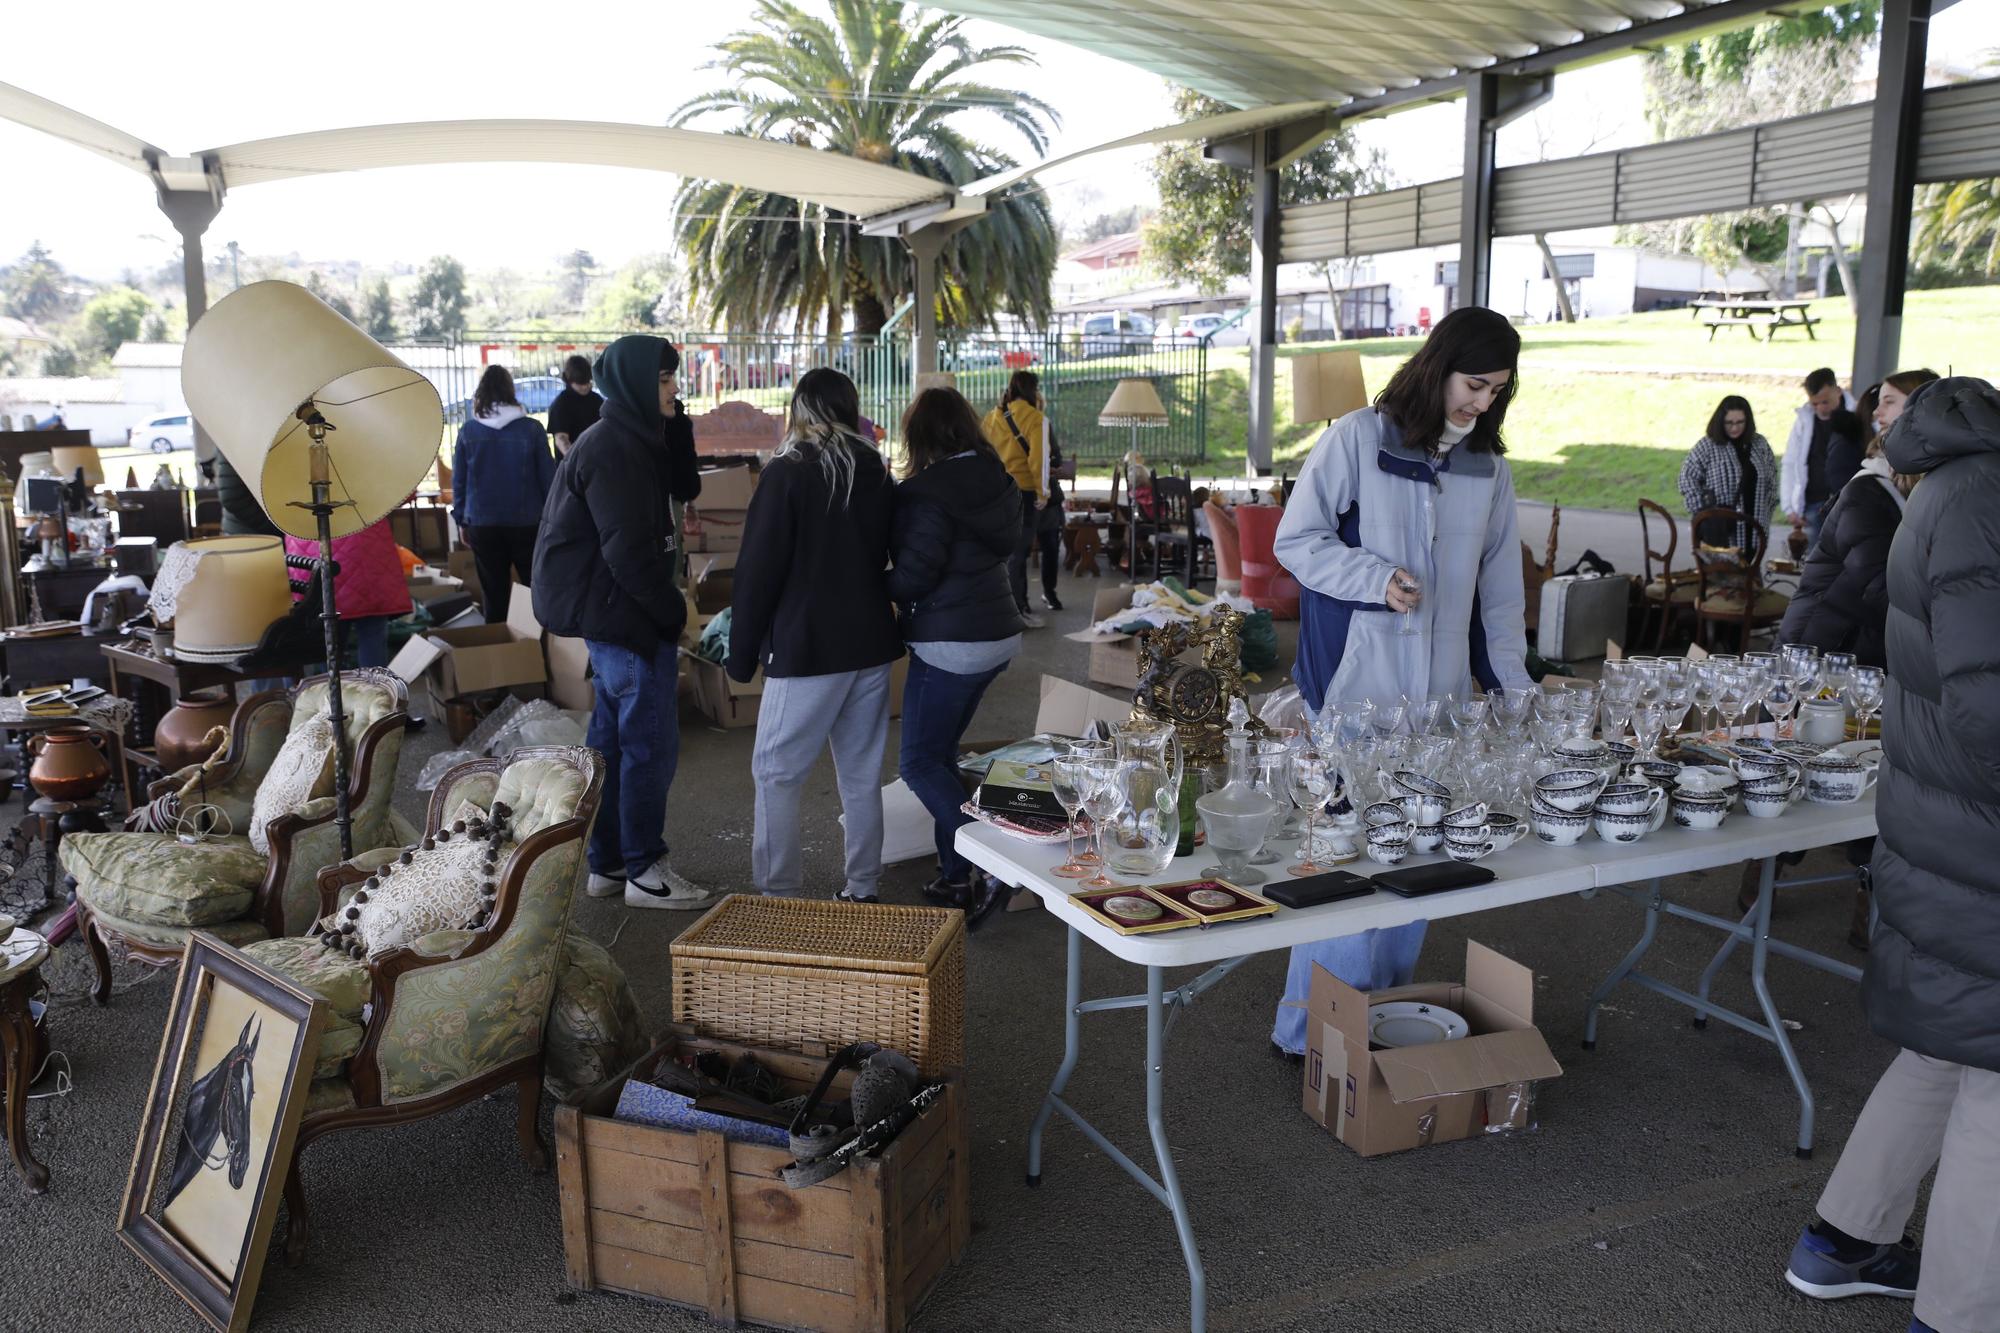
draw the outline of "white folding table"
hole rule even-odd
[[[1071,901],[1080,884],[1049,873],[1064,859],[1062,845],[1031,842],[976,822],[961,829],[956,844],[961,854],[1008,885],[1032,890],[1067,927],[1064,1054],[1028,1136],[1027,1184],[1040,1184],[1042,1132],[1057,1111],[1166,1208],[1173,1218],[1190,1279],[1192,1330],[1204,1333],[1207,1283],[1172,1157],[1164,1115],[1164,1041],[1179,1013],[1254,955],[1380,928],[1477,912],[1569,894],[1614,889],[1646,907],[1641,938],[1592,995],[1586,1017],[1586,1050],[1594,1046],[1596,1009],[1613,988],[1628,980],[1696,1009],[1698,1023],[1715,1016],[1774,1043],[1802,1102],[1798,1152],[1809,1156],[1814,1108],[1811,1091],[1769,991],[1765,965],[1772,952],[1858,981],[1858,968],[1769,938],[1776,856],[1871,836],[1875,831],[1873,792],[1856,804],[1837,807],[1800,803],[1779,819],[1759,820],[1737,812],[1722,829],[1696,833],[1670,824],[1637,844],[1620,847],[1589,834],[1573,848],[1550,848],[1529,837],[1482,862],[1499,876],[1490,884],[1410,899],[1383,891],[1317,907],[1208,927],[1123,936]],[[1158,1171],[1157,1178],[1109,1140],[1062,1096],[1079,1058],[1081,1017],[1130,1007],[1145,1009],[1144,1081],[1147,1122]],[[1664,914],[1706,925],[1728,936],[1692,993],[1639,971]],[[1763,862],[1755,909],[1735,922],[1665,900],[1664,878],[1748,861]],[[1087,939],[1109,955],[1146,969],[1145,993],[1088,1000],[1081,996],[1082,944]],[[1750,944],[1750,976],[1763,1021],[1718,1006],[1707,997],[1713,981],[1738,943]],[[1202,850],[1148,879],[1117,876],[1120,883],[1169,883],[1199,876],[1214,857]],[[1206,965],[1206,970],[1179,987],[1164,986],[1165,969]],[[1364,860],[1348,868],[1365,875],[1380,869]],[[1288,860],[1297,843],[1275,845]]]

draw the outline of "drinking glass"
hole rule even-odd
[[[1493,719],[1503,732],[1511,737],[1520,735],[1532,703],[1532,694],[1526,689],[1515,687],[1490,691],[1488,696],[1490,700]]]
[[[1377,733],[1384,737],[1394,736],[1402,725],[1407,713],[1409,702],[1407,696],[1398,695],[1386,700],[1379,699],[1373,700],[1373,724]]]
[[[1317,815],[1333,791],[1333,775],[1325,758],[1315,750],[1300,748],[1291,753],[1288,771],[1288,794],[1293,802],[1306,816],[1306,828],[1299,854],[1300,859],[1288,868],[1291,874],[1301,876],[1321,873],[1328,868],[1312,861],[1313,834]]]
[[[1600,704],[1600,712],[1603,722],[1603,739],[1608,742],[1621,742],[1634,714],[1636,699],[1622,694],[1615,696],[1606,693]]]
[[[1819,650],[1814,644],[1782,644],[1779,650],[1780,671],[1791,681],[1802,700],[1807,697],[1806,687],[1817,677]]]
[[[1670,706],[1663,694],[1653,691],[1636,705],[1633,715],[1634,731],[1640,747],[1639,758],[1649,760],[1658,758],[1658,748]]]
[[[1093,758],[1085,761],[1083,770],[1087,786],[1084,808],[1092,819],[1096,861],[1099,866],[1098,875],[1083,882],[1083,887],[1097,889],[1118,887],[1118,883],[1110,878],[1104,859],[1104,829],[1122,808],[1125,796],[1119,773],[1119,761],[1109,758]]]
[[[1801,703],[1797,685],[1781,670],[1773,679],[1764,699],[1764,705],[1775,721],[1775,735],[1779,738],[1790,737],[1793,733],[1792,717]]]
[[[1699,739],[1708,740],[1713,729],[1710,718],[1715,706],[1715,698],[1720,679],[1720,668],[1710,661],[1695,664],[1692,671],[1692,704],[1700,711]]]
[[[1085,761],[1072,756],[1063,756],[1055,759],[1052,765],[1052,791],[1067,814],[1066,841],[1067,860],[1051,872],[1055,875],[1066,878],[1085,878],[1091,873],[1091,868],[1077,859],[1075,839],[1077,816],[1084,803]]]
[[[1407,718],[1413,735],[1421,737],[1436,735],[1444,714],[1446,697],[1433,696],[1420,701],[1413,700],[1409,706]]]
[[[1264,843],[1251,859],[1253,865],[1275,864],[1281,858],[1271,843],[1296,835],[1296,814],[1291,805],[1286,787],[1285,770],[1290,751],[1289,743],[1283,740],[1267,738],[1258,740],[1252,760],[1254,788],[1274,800],[1275,808]]]
[[[1489,716],[1490,700],[1483,694],[1474,694],[1465,698],[1453,700],[1450,719],[1456,734],[1462,738],[1475,738],[1483,729]]]
[[[1397,632],[1399,636],[1410,636],[1418,634],[1420,630],[1417,624],[1417,616],[1422,607],[1423,584],[1413,576],[1400,573],[1392,575],[1404,592],[1415,595],[1419,598],[1416,610],[1399,613]]]
[[[1115,761],[1115,744],[1109,740],[1082,739],[1068,742],[1069,757],[1083,763],[1093,760]],[[1102,841],[1093,834],[1081,851],[1074,854],[1071,859],[1077,864],[1089,867],[1100,865],[1100,857],[1092,844]],[[1087,769],[1078,769],[1081,780],[1079,788],[1087,802],[1090,777]]]
[[[1372,699],[1342,703],[1338,735],[1339,743],[1344,746],[1349,745],[1373,734],[1373,718],[1375,705]]]
[[[1855,668],[1855,656],[1851,653],[1834,652],[1823,654],[1820,660],[1820,690],[1822,697],[1839,697],[1843,692],[1849,673]]]
[[[1717,708],[1727,724],[1726,740],[1735,741],[1738,720],[1750,705],[1753,692],[1750,674],[1739,665],[1724,668],[1720,671],[1715,698]]]
[[[1848,670],[1843,692],[1845,701],[1855,711],[1856,738],[1865,738],[1867,725],[1876,711],[1882,706],[1884,687],[1884,674],[1881,668],[1856,665]]]

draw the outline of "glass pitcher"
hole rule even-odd
[[[1135,765],[1137,770],[1128,786],[1134,804],[1142,807],[1151,801],[1156,787],[1165,786],[1173,792],[1173,801],[1178,807],[1184,773],[1184,759],[1175,726],[1160,720],[1135,715],[1114,727],[1113,739],[1120,762]]]
[[[1162,874],[1174,858],[1180,838],[1181,790],[1177,782],[1164,781],[1158,766],[1143,760],[1125,760],[1118,763],[1118,781],[1125,798],[1104,829],[1103,854],[1107,867],[1127,877],[1144,877]]]

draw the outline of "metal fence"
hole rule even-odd
[[[1150,461],[1189,463],[1206,458],[1208,427],[1208,348],[1199,340],[1068,333],[945,335],[939,342],[938,369],[955,373],[959,390],[982,412],[996,405],[1013,371],[1035,370],[1065,455],[1087,464],[1120,458],[1132,444],[1131,428],[1098,426],[1097,418],[1119,379],[1140,378],[1151,380],[1168,412],[1168,425],[1139,431],[1140,449]],[[692,412],[706,412],[724,401],[743,400],[770,412],[783,413],[796,379],[810,369],[830,365],[856,381],[863,413],[896,440],[901,416],[912,395],[911,339],[901,330],[878,338],[829,340],[821,336],[661,330],[683,352],[682,393]],[[594,358],[619,332],[477,330],[453,340],[398,344],[394,350],[437,386],[446,408],[447,442],[466,418],[479,376],[491,364],[506,365],[515,377],[517,393],[529,413],[543,413],[561,390],[561,364],[572,353]]]

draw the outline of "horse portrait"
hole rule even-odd
[[[204,1171],[226,1169],[230,1189],[241,1189],[249,1166],[251,1143],[251,1107],[256,1095],[253,1064],[262,1030],[262,1021],[254,1015],[246,1019],[236,1043],[192,1087],[181,1120],[173,1167],[161,1207],[168,1206]]]

